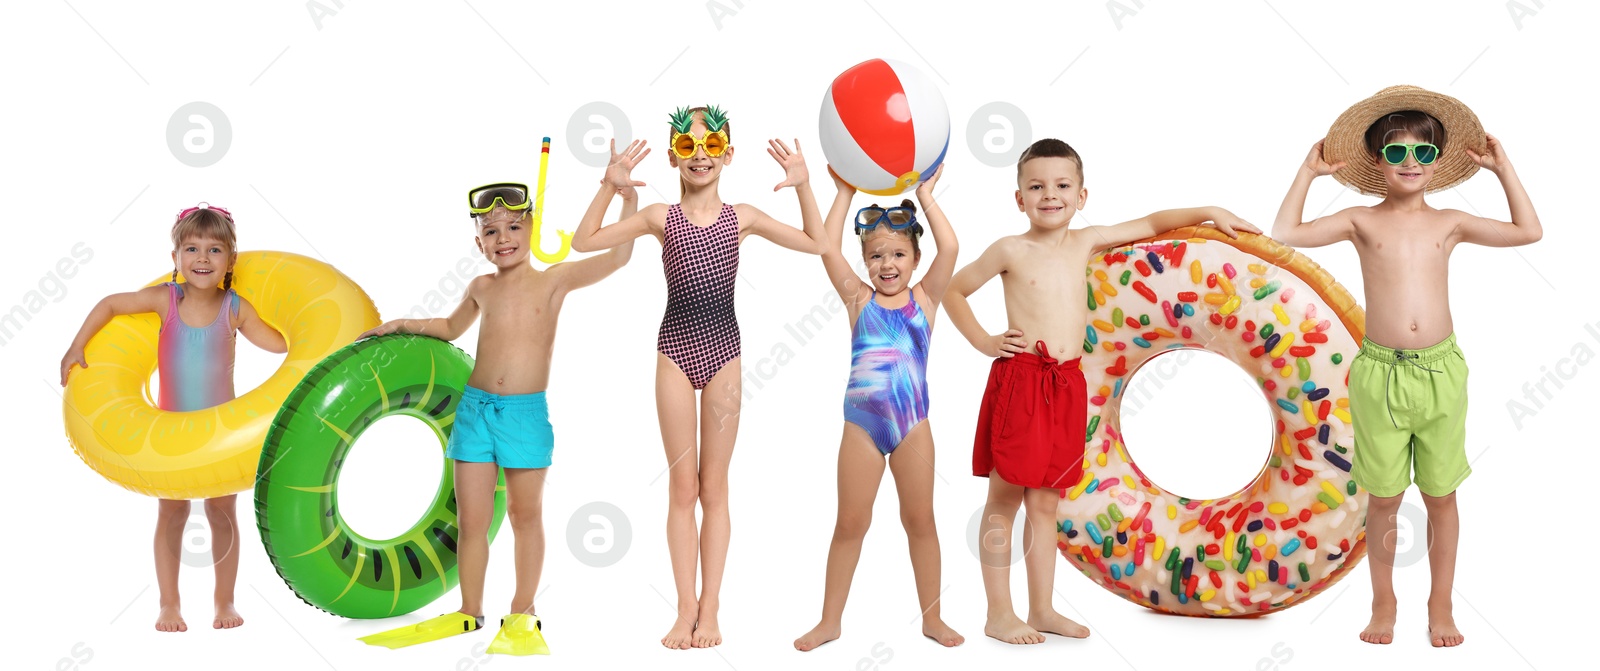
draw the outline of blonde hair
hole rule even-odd
[[[221,241],[231,258],[237,251],[237,240],[235,224],[231,216],[210,208],[200,208],[182,217],[175,222],[171,231],[171,238],[175,251],[181,246],[184,240],[194,237],[210,237]],[[223,280],[223,290],[230,289],[233,276],[231,266]],[[174,269],[171,281],[176,282],[178,271]]]

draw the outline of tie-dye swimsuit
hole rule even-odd
[[[184,286],[169,282],[169,302],[166,318],[160,331],[158,350],[159,392],[158,406],[167,411],[196,411],[216,406],[234,399],[233,377],[236,333],[229,314],[238,315],[239,298],[233,290],[228,290],[216,319],[205,327],[193,327],[183,323],[178,306],[184,292]]]
[[[925,315],[913,296],[906,305],[899,308],[884,308],[871,299],[863,308],[854,328],[852,347],[852,363],[844,404],[844,420],[859,426],[870,435],[878,449],[885,455],[891,453],[914,427],[926,418],[929,404],[926,376],[926,367],[931,330]]]

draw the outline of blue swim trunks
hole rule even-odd
[[[550,466],[554,443],[553,429],[549,419],[545,392],[519,395],[497,395],[466,385],[457,407],[452,430],[445,453],[446,458],[465,462],[494,463],[503,468],[545,468]]]

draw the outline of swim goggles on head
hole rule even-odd
[[[189,215],[197,211],[204,209],[216,211],[221,213],[231,221],[232,219],[231,213],[227,209],[220,207],[214,206],[202,201],[199,205],[181,210],[175,218],[180,220]]]
[[[672,138],[672,150],[681,159],[687,159],[695,155],[697,147],[703,147],[707,156],[714,158],[721,157],[729,145],[728,134],[723,130],[709,131],[703,137],[698,139],[689,133],[685,133],[674,131]]]
[[[526,210],[531,207],[528,188],[525,184],[515,183],[496,183],[475,188],[469,191],[469,210],[474,216],[490,212],[497,206],[516,212]]]
[[[1405,162],[1408,153],[1412,155],[1420,165],[1429,165],[1435,162],[1439,155],[1438,147],[1429,143],[1416,143],[1412,144],[1400,143],[1391,143],[1384,146],[1381,153],[1386,162],[1391,165],[1399,165]]]
[[[871,230],[881,225],[886,225],[895,230],[903,230],[911,227],[913,232],[920,231],[914,210],[909,207],[898,206],[889,208],[884,208],[874,205],[859,209],[855,218],[855,230],[858,235]]]

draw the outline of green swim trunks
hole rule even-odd
[[[1350,407],[1355,433],[1355,452],[1352,475],[1355,482],[1376,497],[1400,496],[1412,481],[1413,463],[1417,487],[1427,496],[1441,497],[1451,494],[1471,472],[1465,453],[1468,367],[1453,334],[1436,344],[1421,350],[1395,350],[1364,339],[1360,353],[1352,362],[1349,378]]]

